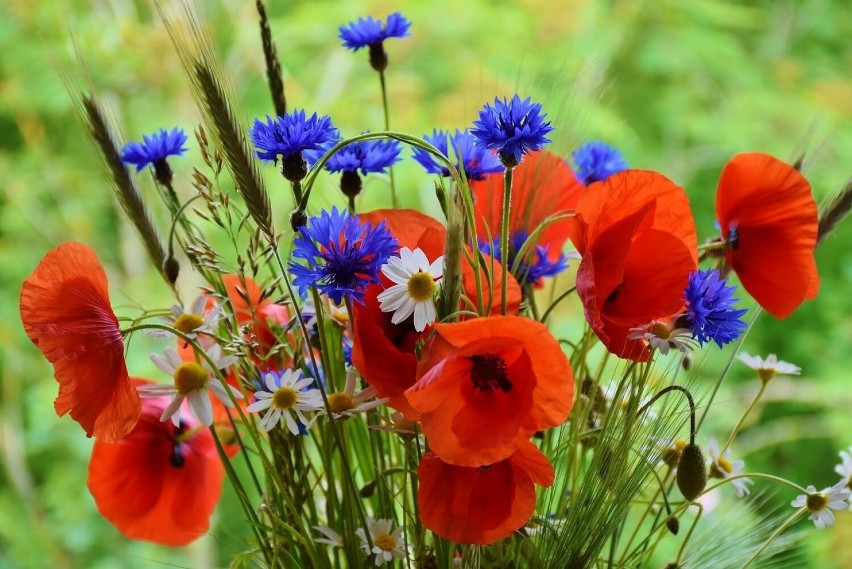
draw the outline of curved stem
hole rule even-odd
[[[688,400],[690,408],[690,445],[695,445],[696,423],[696,416],[694,399],[689,391],[684,387],[677,385],[670,385],[657,393],[641,408],[637,412],[637,417],[641,416],[654,402],[662,396],[673,391],[677,391],[683,394]]]
[[[770,536],[758,549],[743,565],[741,569],[745,569],[751,565],[766,549],[781,533],[789,527],[803,514],[807,511],[807,507],[802,507],[792,515],[774,532]]]

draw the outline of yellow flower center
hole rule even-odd
[[[380,548],[385,551],[391,551],[396,547],[397,543],[397,539],[393,535],[387,534],[381,534],[373,537],[373,541],[374,545]]]
[[[759,377],[762,382],[766,383],[773,379],[777,374],[776,370],[769,368],[761,368],[757,370],[757,372]]]
[[[728,459],[723,456],[719,456],[712,466],[710,475],[715,478],[724,478],[732,472],[732,466]]]
[[[174,323],[174,327],[182,333],[187,334],[192,332],[201,327],[205,323],[202,317],[193,313],[184,313],[177,317]]]
[[[827,506],[829,502],[828,498],[825,494],[821,493],[808,494],[806,501],[806,505],[807,509],[811,512],[818,512],[822,510]]]
[[[336,392],[328,395],[329,404],[332,412],[338,414],[354,409],[356,406],[353,399],[346,392]]]
[[[419,302],[423,302],[432,298],[435,288],[435,283],[431,274],[427,272],[419,272],[409,277],[407,285],[407,289],[410,297]]]
[[[195,362],[184,362],[174,371],[174,384],[180,394],[185,395],[191,392],[201,389],[207,382],[209,378],[209,374],[202,366]]]
[[[297,392],[291,387],[285,386],[277,389],[274,393],[272,399],[272,403],[275,409],[279,411],[284,411],[294,406],[297,401]]]
[[[217,425],[214,428],[217,436],[222,444],[227,445],[236,443],[236,435],[233,429],[229,427]]]
[[[675,468],[687,443],[683,440],[679,439],[675,441],[674,445],[663,450],[661,457],[664,462],[672,468]]]
[[[670,338],[671,331],[667,325],[657,322],[650,327],[649,332],[650,333],[657,337],[666,340]]]

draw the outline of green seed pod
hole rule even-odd
[[[699,446],[694,444],[690,444],[685,446],[678,461],[677,472],[677,485],[683,496],[689,501],[695,500],[703,491],[707,483],[707,473],[704,456]]]

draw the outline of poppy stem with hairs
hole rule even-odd
[[[733,429],[727,441],[722,449],[720,450],[719,455],[723,455],[730,446],[738,433],[746,418],[750,415],[756,404],[763,394],[768,384],[766,381],[762,381],[759,389]]]
[[[654,402],[664,395],[670,392],[675,391],[681,392],[687,399],[690,407],[690,445],[695,445],[696,423],[696,415],[694,399],[688,389],[678,385],[670,385],[657,393],[641,408],[637,412],[637,417],[641,416]]]
[[[500,229],[501,243],[501,274],[502,278],[501,283],[501,314],[506,316],[507,304],[508,263],[509,255],[508,251],[509,245],[509,230],[511,202],[513,168],[507,167],[504,174],[504,189],[502,207],[502,216]]]

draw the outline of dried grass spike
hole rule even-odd
[[[268,84],[275,109],[276,115],[283,117],[286,113],[287,106],[280,62],[278,58],[276,47],[273,41],[265,7],[262,0],[257,0],[256,5],[259,17],[259,21],[262,43],[266,66],[266,71]]]
[[[852,181],[848,181],[842,190],[835,195],[828,204],[820,209],[818,227],[818,242],[822,241],[849,212],[852,207]]]

